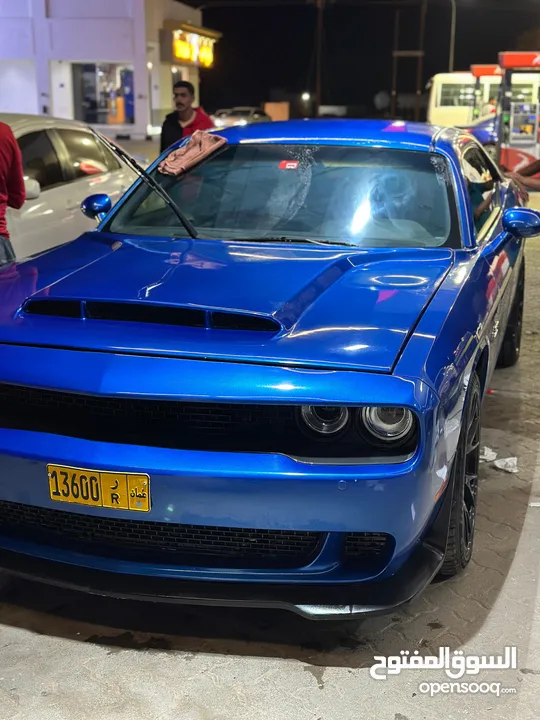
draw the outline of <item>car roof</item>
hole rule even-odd
[[[0,113],[0,121],[10,126],[15,134],[24,131],[30,131],[40,129],[56,128],[61,127],[66,128],[89,129],[85,123],[79,121],[53,117],[44,115],[30,114]]]
[[[448,143],[460,134],[458,130],[451,128],[443,128],[427,124],[385,120],[367,120],[317,119],[315,120],[302,120],[282,121],[242,126],[237,126],[218,131],[230,144],[262,143],[339,145],[388,147],[424,151],[434,150],[440,141]]]

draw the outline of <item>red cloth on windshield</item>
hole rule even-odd
[[[22,159],[19,147],[11,129],[8,125],[0,122],[0,236],[8,237],[6,213],[8,206],[18,210],[23,204],[26,196],[23,176]]]
[[[190,169],[228,142],[225,138],[212,133],[200,131],[196,131],[183,146],[173,151],[159,164],[158,169],[160,173],[178,176]]]

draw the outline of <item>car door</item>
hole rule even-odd
[[[496,167],[481,147],[475,143],[467,145],[462,155],[462,168],[469,192],[470,211],[472,216],[477,245],[487,266],[489,282],[487,293],[488,305],[490,309],[486,331],[491,346],[490,361],[492,370],[495,366],[506,328],[519,277],[519,268],[523,260],[523,241],[503,232],[502,215],[505,209],[515,204],[515,196],[508,188],[508,183],[504,181]]]
[[[67,179],[63,172],[60,160],[46,129],[17,133],[17,140],[21,151],[25,178],[32,178],[39,182],[41,190],[38,198],[26,201],[20,210],[10,209],[8,213],[8,227],[17,259],[22,259],[73,239],[73,232],[65,210],[65,190]]]
[[[65,128],[59,127],[54,130],[54,138],[60,158],[70,179],[66,194],[66,210],[72,214],[73,237],[96,228],[96,222],[84,216],[80,211],[80,205],[85,198],[96,193],[108,193],[114,205],[133,181],[132,175],[126,167],[122,166],[104,145],[96,137],[91,131],[83,128]]]

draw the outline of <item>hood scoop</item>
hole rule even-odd
[[[152,324],[220,330],[229,330],[255,332],[277,333],[283,328],[277,321],[270,317],[262,315],[219,311],[185,307],[178,307],[145,303],[88,301],[61,299],[36,299],[28,299],[22,308],[22,315],[37,315],[61,318]]]

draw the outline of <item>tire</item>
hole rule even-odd
[[[453,494],[445,558],[439,574],[441,578],[453,577],[463,570],[470,562],[473,550],[478,492],[478,476],[480,457],[481,408],[482,396],[480,382],[476,374],[472,374],[470,379],[459,442],[452,468]]]
[[[0,571],[0,601],[3,600],[6,595],[8,590],[11,585],[11,576],[4,572]]]
[[[521,271],[516,293],[510,313],[507,327],[497,361],[497,367],[502,368],[507,368],[512,367],[517,364],[520,356],[522,333],[522,329],[524,306],[525,282],[525,272],[523,267]]]

